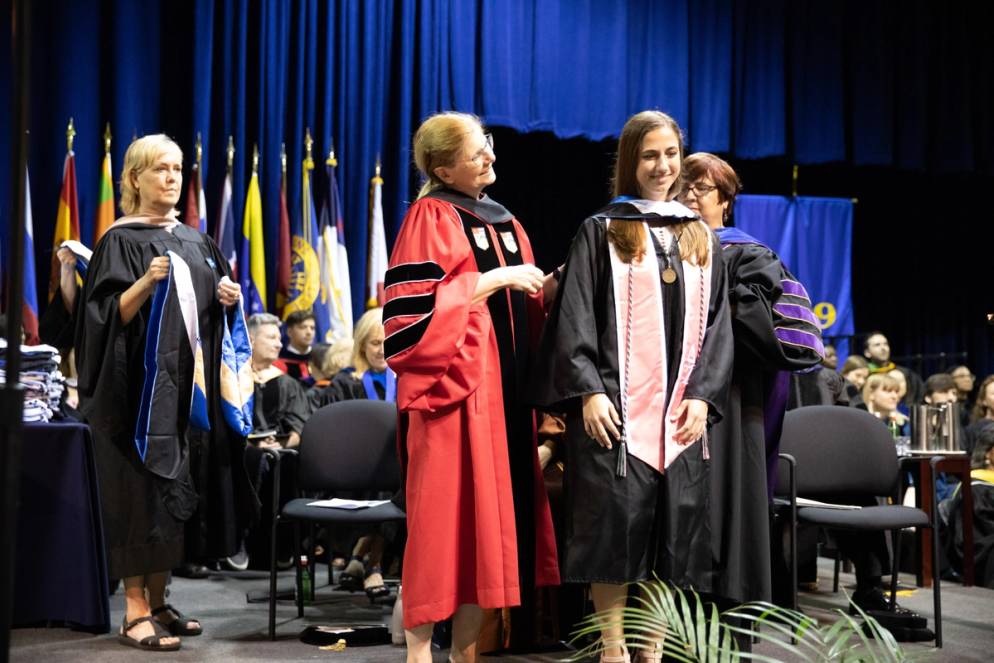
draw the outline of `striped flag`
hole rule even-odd
[[[286,199],[286,179],[285,152],[283,158],[284,163],[282,173],[280,187],[280,218],[277,257],[276,292],[276,315],[283,320],[290,313],[288,307],[293,297],[293,289],[291,285],[291,239],[290,222]]]
[[[383,222],[382,201],[382,187],[383,181],[380,175],[380,167],[377,163],[375,176],[371,179],[371,194],[367,284],[368,298],[366,304],[367,309],[383,306],[385,302],[384,291],[385,274],[387,269],[389,258],[387,251]]]
[[[50,302],[59,288],[61,266],[56,254],[63,241],[70,240],[80,241],[78,200],[74,152],[70,149],[67,153],[64,165],[63,180],[53,238],[48,298]]]
[[[344,223],[339,192],[335,173],[337,162],[333,152],[326,161],[328,192],[323,203],[319,225],[320,241],[318,245],[322,290],[328,293],[329,301],[328,311],[330,336],[335,340],[352,336],[353,319],[349,265],[344,235]]]
[[[232,186],[230,170],[226,175],[223,184],[221,201],[215,233],[215,240],[225,258],[228,262],[233,280],[238,281],[238,266],[235,236],[235,226],[232,202]]]
[[[111,155],[108,146],[102,163],[98,203],[95,222],[93,245],[94,247],[115,219],[115,208]]]
[[[22,309],[22,325],[25,336],[25,344],[34,345],[40,343],[35,263],[33,235],[33,223],[29,177],[26,167],[25,180],[25,203],[24,220],[25,224],[23,269],[24,269]]]
[[[203,233],[207,233],[206,204],[203,190],[199,164],[195,161],[192,166],[188,187],[186,203],[186,210],[184,216],[184,224],[197,229]]]
[[[253,169],[246,197],[242,236],[242,247],[240,252],[242,265],[240,282],[246,315],[266,312],[266,282],[262,204],[257,171]]]

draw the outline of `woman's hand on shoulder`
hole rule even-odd
[[[616,409],[608,396],[603,393],[596,393],[583,396],[583,417],[585,433],[607,449],[611,449],[614,441],[620,439],[620,433],[621,419]]]

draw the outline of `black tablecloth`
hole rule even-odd
[[[100,501],[91,435],[87,426],[73,423],[25,424],[21,460],[15,570],[14,625],[23,625],[45,621],[66,622],[92,632],[107,632],[109,628],[108,583],[100,507]]]

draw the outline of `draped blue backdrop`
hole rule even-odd
[[[270,275],[275,265],[280,145],[285,141],[289,164],[288,201],[292,214],[300,215],[300,166],[305,128],[311,127],[317,159],[336,147],[355,302],[363,302],[370,179],[378,156],[382,159],[387,237],[391,241],[417,185],[409,146],[412,132],[423,117],[442,108],[476,112],[489,123],[523,131],[548,130],[561,137],[614,137],[631,112],[657,107],[677,117],[691,147],[749,159],[780,156],[802,164],[837,162],[947,172],[994,170],[994,41],[988,37],[987,3],[966,3],[955,11],[933,2],[778,0],[328,0],[199,0],[183,3],[154,0],[42,0],[34,4],[31,166],[38,272],[47,270],[69,116],[75,119],[78,181],[83,242],[91,241],[105,122],[110,121],[115,135],[113,158],[116,178],[128,140],[133,135],[165,130],[183,146],[189,163],[196,133],[202,134],[210,227],[215,224],[228,135],[233,135],[237,153],[234,165],[235,219],[240,222],[253,144],[258,144]],[[7,75],[0,78],[0,154],[9,154],[11,93]],[[9,158],[0,158],[0,225],[5,235],[11,211]],[[0,11],[0,66],[9,71],[10,11]]]
[[[848,352],[848,337],[855,333],[852,299],[851,257],[852,253],[853,205],[850,199],[749,195],[737,196],[734,211],[735,226],[763,242],[773,249],[788,268],[803,284],[811,297],[812,308],[819,319],[823,336],[835,343],[840,356],[845,357]]]

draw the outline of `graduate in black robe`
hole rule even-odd
[[[218,384],[223,311],[215,293],[219,279],[225,275],[227,263],[209,237],[175,221],[170,228],[153,223],[120,221],[110,228],[98,246],[80,297],[82,309],[76,334],[81,407],[95,435],[102,496],[105,503],[130,503],[135,512],[105,512],[110,576],[121,578],[137,574],[149,553],[156,569],[170,569],[182,562],[182,545],[177,553],[176,542],[183,542],[182,523],[191,522],[189,547],[203,557],[219,557],[234,553],[238,523],[244,523],[251,512],[234,496],[247,488],[242,463],[243,440],[228,429],[221,414]],[[174,250],[189,264],[198,303],[211,432],[185,430],[190,468],[188,474],[157,488],[174,492],[177,500],[151,500],[147,504],[131,499],[137,490],[163,483],[143,467],[136,454],[133,438],[144,376],[144,357],[148,315],[148,301],[127,325],[122,324],[118,311],[120,294],[143,275],[150,260]],[[188,394],[193,364],[183,364],[178,392]],[[144,535],[160,533],[163,538],[161,545],[144,539]],[[154,532],[146,532],[136,522],[146,522]],[[170,329],[169,333],[182,334],[182,329]],[[142,555],[135,559],[135,546]]]
[[[737,602],[771,599],[771,575],[769,509],[783,419],[790,390],[790,372],[816,366],[823,354],[820,332],[806,292],[771,249],[738,229],[723,227],[741,185],[734,171],[727,162],[711,154],[699,153],[686,157],[683,170],[687,184],[680,198],[718,234],[728,277],[728,298],[731,309],[735,359],[731,387],[721,409],[725,417],[711,429],[712,459],[711,524],[715,565],[712,592],[717,596]]]
[[[595,609],[608,612],[601,632],[602,660],[627,661],[620,619],[628,582],[658,578],[682,586],[709,592],[712,575],[709,500],[710,467],[707,424],[719,419],[732,363],[732,344],[723,260],[714,236],[689,209],[671,199],[678,189],[683,148],[680,129],[669,115],[649,110],[629,118],[620,137],[614,177],[615,201],[582,223],[571,247],[555,300],[545,326],[530,385],[532,402],[544,409],[566,413],[564,496],[565,545],[561,549],[563,582],[590,583]]]
[[[117,220],[96,245],[77,304],[75,337],[81,406],[93,433],[110,576],[124,579],[126,604],[125,620],[120,633],[123,644],[146,649],[177,649],[180,641],[167,636],[200,634],[201,626],[163,602],[168,571],[184,560],[184,529],[189,527],[186,543],[217,557],[232,554],[250,502],[235,495],[248,487],[242,461],[243,440],[228,431],[220,406],[220,359],[225,307],[239,303],[240,287],[225,279],[228,263],[208,236],[175,221],[175,208],[182,186],[182,152],[172,140],[161,134],[139,138],[127,148],[121,179],[121,209],[131,216]],[[167,251],[180,258],[174,269],[188,275],[184,309],[173,292],[162,309],[154,309],[162,280],[172,281],[173,262]],[[205,396],[198,411],[211,430],[196,432],[189,424],[194,393]],[[154,377],[155,393],[145,396],[147,358],[166,359]],[[200,352],[192,352],[190,329],[176,311],[190,312],[188,323],[199,325]],[[136,429],[140,414],[149,421],[143,458],[142,432]],[[175,356],[159,357],[158,345],[176,346]],[[195,358],[202,357],[203,379],[194,379]]]

